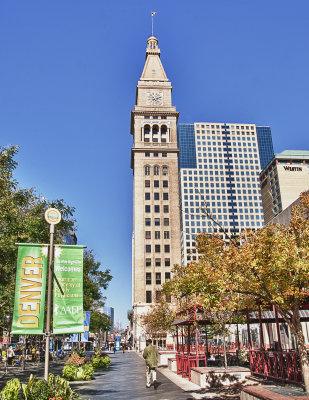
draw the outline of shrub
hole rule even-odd
[[[100,368],[107,368],[109,367],[111,362],[109,357],[107,356],[95,356],[97,357],[92,357],[91,360],[92,364],[95,369]]]
[[[104,368],[108,368],[109,367],[111,363],[111,359],[107,356],[104,356],[102,360],[103,360],[103,366]]]
[[[81,398],[77,393],[73,391],[67,381],[59,376],[54,376],[53,374],[49,374],[48,384],[45,380],[36,380],[34,376],[31,375],[27,384],[21,384],[19,379],[16,378],[7,382],[6,386],[3,389],[0,394],[0,400],[46,400],[50,399],[57,400],[77,400]]]
[[[69,384],[69,382],[59,376],[54,376],[53,374],[49,374],[48,384],[49,388],[49,398],[57,400],[76,400],[80,399],[80,397],[76,392],[72,390]]]
[[[94,374],[94,369],[91,363],[87,363],[82,366],[82,379],[85,380],[91,380]]]
[[[64,378],[70,381],[71,380],[75,380],[76,378],[77,372],[79,367],[71,363],[66,363],[66,364],[63,369],[62,374],[63,378]]]
[[[5,386],[2,390],[0,395],[0,399],[3,400],[19,400],[19,392],[21,389],[21,384],[19,380],[20,379],[14,378],[16,379],[9,380]]]
[[[84,350],[82,349],[75,349],[73,353],[73,355],[76,354],[80,357],[85,358],[86,354]]]
[[[66,364],[73,364],[77,366],[81,366],[81,365],[85,364],[86,360],[86,358],[84,357],[82,357],[76,353],[75,353],[71,355],[67,361]]]
[[[45,400],[49,398],[49,386],[47,382],[44,380],[40,379],[38,380],[33,382],[33,384],[30,390],[31,394],[31,396],[30,398],[34,400]]]
[[[101,366],[101,358],[99,357],[94,357],[92,358],[91,359],[92,364],[94,368],[95,369],[100,368]]]

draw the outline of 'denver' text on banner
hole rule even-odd
[[[18,254],[16,278],[15,294],[14,311],[13,315],[12,334],[23,334],[21,335],[31,334],[38,335],[43,334],[44,322],[46,285],[48,246],[40,244],[27,244],[18,244]]]
[[[53,334],[76,333],[80,333],[84,332],[83,298],[83,246],[56,245],[54,252],[54,278],[53,315]],[[61,294],[60,286],[63,292]]]

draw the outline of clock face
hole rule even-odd
[[[147,98],[148,104],[153,105],[162,105],[163,101],[163,97],[161,93],[155,92],[151,92],[150,94],[149,92]]]

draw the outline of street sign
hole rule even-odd
[[[61,214],[58,209],[52,208],[50,208],[46,210],[45,215],[45,219],[49,224],[53,225],[58,224],[61,220]]]

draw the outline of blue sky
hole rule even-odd
[[[114,278],[106,293],[107,305],[115,308],[116,319],[126,326],[126,312],[131,306],[132,173],[130,166],[130,150],[133,142],[130,133],[130,111],[134,106],[136,85],[142,71],[145,58],[146,40],[151,33],[151,11],[157,11],[155,18],[155,34],[158,38],[165,70],[173,85],[173,102],[180,113],[180,123],[199,121],[253,123],[272,126],[275,153],[288,149],[308,149],[309,57],[308,45],[309,29],[309,0],[193,0],[146,1],[62,0],[2,0],[0,4],[0,145],[16,144],[20,146],[16,178],[22,187],[36,187],[41,194],[49,199],[62,198],[75,207],[78,224],[78,241],[94,251],[104,267],[110,268]]]

